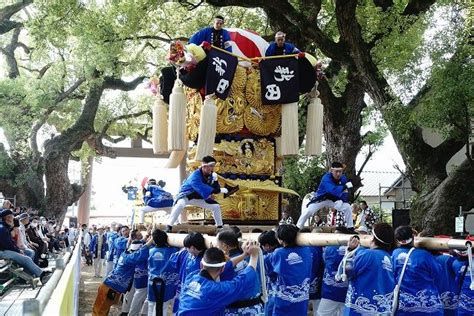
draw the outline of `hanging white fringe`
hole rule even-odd
[[[168,151],[184,151],[187,149],[186,138],[186,98],[183,87],[181,82],[178,78],[175,82],[172,92],[170,96],[169,114],[168,137]]]
[[[283,104],[282,106],[281,141],[281,156],[293,155],[297,155],[299,147],[298,120],[298,104],[295,102],[287,104]]]
[[[152,109],[153,117],[153,125],[152,136],[153,152],[156,154],[164,153],[168,152],[168,116],[167,109],[165,103],[161,97],[158,97],[154,104]]]
[[[196,149],[196,153],[195,160],[201,161],[203,157],[213,154],[216,132],[217,112],[217,107],[214,98],[208,95],[204,101],[203,106],[201,110],[198,140]]]
[[[317,97],[312,98],[308,106],[307,117],[306,135],[305,150],[306,155],[310,156],[315,155],[322,155],[323,122],[323,106],[320,99],[316,96]]]
[[[164,166],[164,168],[177,168],[181,162],[184,158],[186,154],[186,152],[184,151],[172,151],[167,161]]]

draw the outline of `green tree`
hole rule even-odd
[[[454,229],[452,224],[458,204],[467,209],[474,207],[474,178],[472,154],[468,144],[471,133],[471,120],[473,112],[472,85],[468,78],[472,78],[472,43],[469,39],[473,19],[466,2],[407,0],[402,1],[384,0],[365,1],[351,0],[274,1],[262,0],[206,0],[214,6],[240,6],[250,8],[262,8],[268,16],[273,30],[281,29],[286,31],[289,38],[305,49],[316,48],[323,58],[328,59],[327,77],[319,81],[319,89],[324,106],[325,134],[328,158],[349,162],[349,175],[354,175],[354,154],[359,152],[363,137],[359,135],[362,110],[365,106],[364,94],[369,96],[376,110],[380,112],[395,141],[406,166],[406,173],[418,195],[413,205],[412,216],[414,223],[433,233],[451,233]],[[423,139],[423,131],[429,125],[444,133],[444,141],[436,147],[431,146]],[[446,172],[446,164],[462,147],[466,147],[466,159],[451,173]],[[449,25],[444,28],[439,25],[440,20]],[[436,33],[429,41],[428,31]]]

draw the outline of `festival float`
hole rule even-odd
[[[229,188],[230,194],[216,196],[216,200],[220,203],[224,222],[228,224],[277,224],[283,201],[282,194],[298,195],[295,191],[282,187],[282,157],[298,154],[298,100],[303,93],[311,98],[308,110],[306,142],[306,155],[321,155],[322,123],[323,110],[316,88],[316,58],[306,53],[265,57],[265,51],[270,44],[253,32],[240,29],[227,29],[231,37],[232,53],[205,42],[201,45],[187,44],[177,41],[171,43],[168,58],[172,66],[161,69],[160,77],[151,78],[150,85],[157,98],[153,108],[153,148],[155,153],[171,153],[166,167],[175,168],[186,158],[187,171],[191,172],[200,166],[200,160],[207,155],[212,155],[217,161],[215,169],[219,176],[220,185]],[[197,207],[187,207],[188,221],[212,221],[211,214]]]

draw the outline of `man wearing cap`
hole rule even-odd
[[[342,212],[344,214],[345,222],[348,229],[353,228],[353,223],[351,207],[348,203],[348,189],[352,188],[352,183],[348,181],[345,175],[343,175],[343,165],[339,162],[333,162],[330,169],[322,178],[317,191],[313,193],[313,196],[309,202],[309,203],[302,205],[301,215],[298,221],[297,226],[301,229],[305,223],[316,211],[325,207],[330,208],[335,208],[338,212]]]
[[[196,33],[189,39],[189,43],[200,45],[204,42],[207,42],[214,46],[224,49],[232,53],[232,48],[230,42],[231,40],[229,32],[223,28],[224,22],[224,18],[220,15],[215,15],[213,26],[202,29]]]
[[[285,41],[286,37],[286,34],[280,31],[275,34],[275,41],[271,43],[270,44],[265,53],[265,56],[275,56],[292,54],[296,54],[300,53],[300,50],[294,45],[290,43]]]
[[[101,225],[97,227],[98,234],[93,236],[90,245],[90,250],[92,254],[93,258],[93,262],[95,273],[95,277],[101,277],[101,271],[108,248],[107,241],[106,237],[104,233],[104,229]]]
[[[13,227],[14,216],[12,211],[8,209],[4,209],[0,211],[0,216],[2,220],[0,223],[0,259],[4,259],[11,260],[19,265],[25,269],[25,271],[35,277],[40,277],[44,282],[44,278],[48,273],[44,272],[41,268],[34,263],[32,259],[24,254],[13,242],[10,232],[10,227]]]
[[[218,182],[218,178],[217,173],[213,172],[216,162],[214,158],[210,156],[205,156],[202,160],[201,167],[192,173],[185,181],[181,187],[179,193],[176,198],[175,203],[171,212],[168,222],[167,232],[171,232],[172,226],[177,220],[178,217],[184,209],[186,205],[191,205],[200,207],[204,209],[211,209],[215,223],[218,228],[222,228],[223,223],[222,221],[220,205],[215,200],[213,195],[220,193],[228,193],[227,188],[221,188]]]
[[[29,215],[26,213],[21,213],[17,218],[20,224],[19,227],[19,239],[18,243],[19,247],[27,256],[31,257],[36,264],[38,263],[38,257],[35,251],[35,250],[29,242],[26,235],[26,228],[29,224]]]

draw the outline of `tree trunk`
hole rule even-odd
[[[446,234],[450,235],[454,234],[454,219],[459,213],[459,205],[464,211],[468,211],[474,207],[474,166],[466,159],[453,173],[448,175],[446,179],[433,190],[422,191],[413,203],[411,211],[412,224],[416,226],[421,227],[430,234]]]

